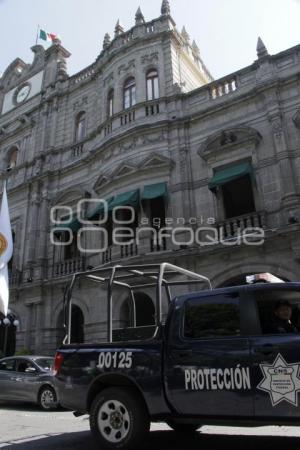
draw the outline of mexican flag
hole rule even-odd
[[[44,30],[40,29],[39,32],[39,39],[49,42],[52,42],[59,37],[58,35],[54,33],[50,33]]]

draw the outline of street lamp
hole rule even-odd
[[[3,353],[5,357],[7,352],[8,334],[8,330],[11,325],[16,327],[19,325],[19,321],[15,319],[14,318],[10,313],[9,316],[4,318],[2,321],[2,323],[4,326],[4,338]]]

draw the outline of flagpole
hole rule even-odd
[[[35,44],[36,46],[38,41],[39,31],[40,27],[38,23],[36,38],[36,42]]]

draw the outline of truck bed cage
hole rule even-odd
[[[128,290],[131,309],[131,321],[135,329],[136,325],[136,308],[134,295],[134,291],[141,288],[156,287],[155,324],[157,328],[162,322],[162,288],[164,286],[169,304],[172,300],[170,286],[194,284],[197,283],[205,283],[208,289],[212,289],[210,280],[206,277],[169,263],[164,262],[159,264],[131,265],[117,265],[104,268],[96,268],[86,271],[75,273],[65,290],[63,307],[64,313],[64,327],[67,333],[64,339],[64,343],[70,344],[71,340],[71,333],[72,293],[76,280],[81,279],[87,279],[105,286],[107,290],[107,342],[113,343],[113,325],[112,309],[113,303],[113,287],[122,287]],[[179,275],[185,275],[188,280],[177,280],[173,278]]]

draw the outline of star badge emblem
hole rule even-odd
[[[258,384],[257,388],[261,390],[269,393],[272,404],[273,407],[284,400],[297,407],[298,405],[298,398],[297,394],[300,389],[299,369],[300,363],[288,364],[279,353],[272,365],[260,364],[260,367],[265,378]]]

